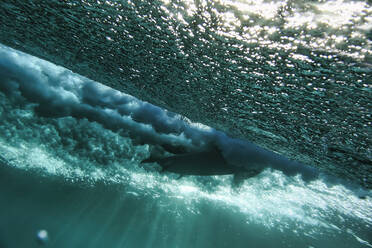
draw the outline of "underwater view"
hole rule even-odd
[[[332,0],[307,1],[303,0],[258,1],[242,0],[161,0],[157,1],[95,0],[1,0],[0,5],[0,248],[25,247],[250,247],[255,248],[278,247],[335,248],[372,247],[372,1]]]

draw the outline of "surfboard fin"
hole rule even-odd
[[[232,182],[233,186],[239,187],[243,184],[245,180],[249,178],[254,177],[261,173],[263,171],[260,169],[251,169],[253,170],[242,171],[234,173],[233,177],[233,181]]]

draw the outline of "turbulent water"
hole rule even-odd
[[[2,0],[0,4],[0,41],[4,44],[59,64],[94,80],[185,116],[195,122],[199,122],[224,131],[235,137],[245,138],[262,146],[290,157],[322,168],[333,174],[355,180],[368,187],[372,186],[370,129],[371,123],[371,37],[372,9],[370,1],[307,1],[302,0],[272,1],[188,1],[118,1],[76,0],[26,1]]]
[[[223,149],[236,146],[233,150],[239,151],[233,158],[245,156],[246,150],[241,151],[232,139],[220,132],[201,124],[193,123],[184,118],[92,81],[45,61],[26,55],[4,46],[0,46],[1,104],[0,148],[1,152],[1,212],[2,220],[0,241],[4,247],[31,247],[37,245],[35,238],[37,229],[46,228],[50,233],[50,245],[54,247],[207,247],[264,247],[362,247],[369,246],[372,205],[371,197],[361,199],[358,194],[341,184],[329,185],[323,178],[306,183],[298,176],[285,176],[286,169],[279,171],[267,169],[256,177],[247,179],[239,185],[234,185],[232,176],[198,177],[194,176],[178,179],[175,175],[158,172],[154,166],[145,167],[139,163],[149,156],[155,145],[166,143],[188,147],[202,147],[212,140],[228,143]],[[135,141],[141,137],[149,143]]]
[[[0,247],[35,247],[42,245],[54,247],[371,247],[372,203],[371,192],[357,185],[371,188],[371,44],[372,6],[366,1],[76,1],[4,1],[0,1],[0,42],[0,72]],[[176,174],[161,172],[156,164],[141,164],[143,160],[152,155],[170,156],[175,152],[194,152],[216,146],[228,163],[241,166],[245,162],[270,162],[260,174],[237,183],[233,176],[190,176],[179,178]],[[260,147],[269,149],[299,161],[294,168],[292,162]],[[48,240],[36,239],[39,230],[47,230]],[[34,57],[9,47],[10,46],[38,56]],[[58,66],[36,57],[43,58],[63,66]]]

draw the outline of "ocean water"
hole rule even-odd
[[[371,6],[369,1],[56,1],[4,1],[0,5],[0,71],[0,247],[309,247],[372,247],[371,148]],[[140,162],[154,155],[165,157],[180,153],[195,153],[215,146],[229,165],[248,170],[263,167],[262,173],[237,182],[232,175],[214,176],[183,176],[161,171],[156,163],[144,164]]]
[[[239,185],[233,184],[233,176],[190,176],[181,178],[171,173],[159,173],[155,165],[146,166],[140,163],[160,144],[167,143],[193,149],[200,149],[213,141],[226,151],[238,151],[231,157],[225,152],[226,159],[234,161],[240,156],[244,161],[249,161],[251,143],[245,146],[221,132],[201,124],[193,123],[186,118],[169,112],[76,74],[64,68],[4,46],[0,46],[1,104],[0,148],[1,152],[1,219],[0,240],[2,247],[37,247],[36,234],[38,230],[47,230],[49,234],[48,246],[53,247],[319,247],[370,247],[372,200],[370,196],[361,197],[355,189],[338,182],[330,184],[325,177],[315,178],[309,182],[302,179],[301,174],[306,173],[299,164],[298,175],[287,175],[286,167],[276,170],[269,167],[257,176],[245,180]]]
[[[0,43],[47,60],[108,86],[184,116],[195,122],[211,126],[232,136],[246,139],[295,160],[314,165],[334,175],[356,181],[368,188],[372,188],[371,153],[372,142],[370,133],[371,119],[371,37],[372,9],[370,1],[339,0],[317,1],[298,0],[266,1],[235,0],[195,1],[183,0],[127,1],[75,0],[25,1],[3,0],[0,4]]]

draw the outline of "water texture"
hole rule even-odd
[[[1,0],[0,5],[0,137],[0,247],[216,247],[283,247],[330,248],[371,247],[372,201],[371,146],[372,10],[371,1],[190,1],[73,1]],[[170,156],[175,153],[200,151],[214,146],[230,164],[267,160],[281,161],[280,166],[270,165],[257,175],[237,183],[232,175],[214,176],[184,176],[159,171],[158,165],[140,163],[153,155]],[[309,168],[313,168],[317,175],[305,181]],[[286,157],[296,160],[294,171]],[[40,239],[42,232],[48,239]]]
[[[43,230],[50,234],[45,244],[54,247],[129,247],[264,247],[371,247],[370,233],[372,206],[370,191],[364,191],[367,195],[362,196],[345,184],[329,184],[326,177],[313,178],[310,182],[304,181],[301,176],[289,174],[286,165],[277,171],[269,167],[255,177],[249,178],[236,185],[232,176],[190,176],[179,179],[177,175],[158,171],[155,165],[145,165],[141,163],[158,145],[171,144],[191,149],[201,149],[212,141],[219,142],[228,161],[245,161],[247,152],[261,152],[254,144],[245,141],[233,139],[214,129],[198,123],[194,123],[185,118],[83,77],[54,64],[1,45],[0,50],[0,122],[0,175],[1,179],[0,216],[0,244],[4,247],[38,247],[37,234]],[[302,173],[303,167],[299,166],[297,172]]]
[[[371,187],[371,72],[371,4],[367,1],[35,1],[5,1],[0,2],[0,41],[5,44],[61,65],[90,78],[187,117],[195,122],[200,122],[226,132],[232,136],[244,138],[294,159],[326,169],[330,173],[357,181],[367,187]]]

